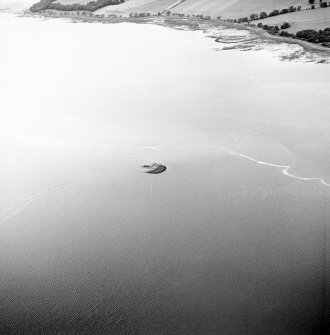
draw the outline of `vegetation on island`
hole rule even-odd
[[[53,3],[57,0],[40,0],[39,2],[31,6],[30,9],[33,12],[38,12],[44,10],[50,9],[62,11],[88,11],[93,12],[97,10],[106,6],[113,5],[117,5],[124,2],[124,0],[99,0],[91,1],[85,5],[81,4],[76,4],[78,3],[64,5],[60,3]]]

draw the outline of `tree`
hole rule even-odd
[[[281,31],[280,34],[280,36],[289,37],[293,36],[286,31]]]
[[[267,18],[267,13],[265,12],[261,12],[259,16],[261,20],[262,19]]]
[[[258,14],[251,14],[250,17],[251,20],[258,20],[259,17]]]
[[[269,17],[278,15],[281,13],[277,10],[272,10],[274,11],[270,12],[268,16],[269,16]]]
[[[308,1],[310,4],[314,4],[315,2],[315,0],[309,0]]]
[[[241,17],[243,18],[239,18],[237,22],[240,23],[244,22],[248,22],[248,17]]]

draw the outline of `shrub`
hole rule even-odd
[[[328,35],[329,36],[325,35],[319,35],[318,38],[319,41],[322,42],[330,42],[330,36]]]
[[[291,35],[293,34],[290,34],[286,31],[281,31],[280,34],[280,36],[289,37],[293,36]]]
[[[326,2],[321,2],[320,5],[321,8],[324,8],[328,6]]]
[[[286,29],[290,27],[290,24],[288,22],[284,22],[281,26],[281,29]]]
[[[276,27],[279,28],[276,26],[268,26],[268,29],[267,30],[269,33],[274,35],[278,33],[278,29],[277,31]]]
[[[241,17],[243,18],[239,18],[237,22],[240,23],[244,22],[248,22],[248,17]]]
[[[309,40],[315,40],[318,35],[318,32],[316,30],[308,29],[306,30],[298,31],[296,34],[297,37],[302,39]]]

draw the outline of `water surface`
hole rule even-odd
[[[329,220],[330,146],[329,128],[330,124],[329,103],[330,69],[328,65],[278,61],[271,52],[214,51],[215,42],[199,32],[185,32],[152,25],[74,23],[58,19],[24,18],[2,13],[0,19],[1,108],[0,243],[1,274],[0,291],[1,332],[6,334],[310,334],[321,326],[325,303],[327,226]],[[140,166],[154,162],[166,165],[167,171],[159,175],[144,174]],[[285,166],[290,166],[290,176],[282,173]]]

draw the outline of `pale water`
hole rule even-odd
[[[78,23],[57,19],[26,18],[4,13],[0,16],[1,167],[0,238],[0,334],[307,334],[320,331],[326,305],[327,237],[329,216],[330,172],[330,94],[330,66],[322,64],[279,61],[270,51],[214,51],[220,46],[200,32],[187,32],[151,25]],[[154,162],[166,165],[167,171],[159,175],[144,174],[140,166]]]

